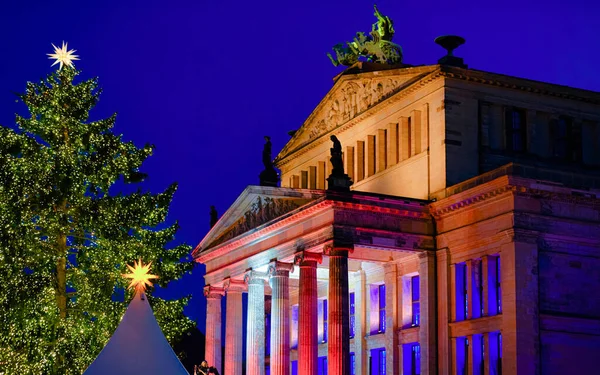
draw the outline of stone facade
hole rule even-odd
[[[360,63],[337,77],[333,88],[280,153],[275,164],[281,171],[282,188],[249,186],[194,250],[195,260],[206,265],[207,327],[206,359],[227,374],[241,374],[242,324],[245,315],[249,332],[258,339],[247,338],[246,374],[313,374],[347,375],[358,374],[463,374],[467,375],[593,373],[594,354],[600,353],[600,94],[592,92],[478,71],[440,65],[386,69]],[[345,169],[354,182],[350,192],[328,191],[330,134],[335,134],[343,145]],[[224,336],[221,332],[221,298],[227,299]],[[241,293],[249,293],[247,312],[240,313]],[[225,362],[220,356],[220,345],[225,345]]]

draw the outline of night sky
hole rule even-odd
[[[91,119],[104,118],[118,111],[115,131],[140,146],[146,143],[156,144],[156,152],[142,167],[149,177],[141,187],[158,193],[175,181],[180,184],[172,204],[169,221],[178,220],[181,226],[177,241],[195,246],[209,230],[209,207],[214,204],[221,215],[248,184],[258,184],[258,175],[262,169],[261,156],[264,135],[272,136],[274,156],[289,139],[287,132],[299,127],[331,87],[333,78],[342,68],[334,68],[326,56],[334,44],[351,40],[357,31],[369,32],[374,19],[372,1],[255,1],[81,1],[0,1],[0,125],[13,126],[15,113],[26,114],[25,105],[17,102],[15,93],[24,92],[26,81],[38,81],[53,70],[46,54],[64,40],[81,56],[75,67],[83,71],[81,78],[99,77],[103,93]],[[394,41],[403,47],[405,63],[417,65],[435,64],[446,52],[432,41],[445,33],[463,36],[467,42],[455,52],[471,68],[599,91],[600,35],[600,3],[592,0],[418,1],[378,1],[379,10],[394,19],[396,34]],[[203,267],[197,267],[190,277],[158,293],[167,297],[194,294],[186,312],[204,332]]]

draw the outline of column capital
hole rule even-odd
[[[427,261],[435,259],[435,252],[433,251],[423,251],[419,253],[418,256],[420,262],[427,262]]]
[[[325,245],[323,250],[323,254],[329,256],[347,256],[347,254],[353,252],[353,245],[351,244],[342,244],[330,243]]]
[[[206,285],[203,290],[203,292],[204,296],[208,299],[221,299],[221,297],[225,294],[225,290],[222,288],[209,285]]]
[[[268,274],[263,272],[259,272],[250,269],[245,273],[244,278],[244,283],[247,285],[264,285],[265,282],[268,278]]]
[[[247,290],[245,282],[241,280],[226,278],[223,283],[224,289],[227,294],[232,293],[242,293],[246,291]]]
[[[274,260],[269,265],[268,275],[271,277],[278,276],[289,276],[289,272],[293,272],[294,267],[294,263],[287,263]]]
[[[315,262],[321,264],[322,262],[322,254],[309,252],[305,251],[300,251],[294,254],[294,264],[300,266],[301,266],[306,262]],[[307,265],[309,264],[305,264],[303,265]]]

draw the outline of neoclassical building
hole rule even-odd
[[[470,69],[455,61],[442,60],[442,64],[421,66],[357,63],[336,77],[330,91],[274,160],[281,177],[281,186],[248,186],[194,250],[194,259],[206,266],[206,359],[226,375],[304,375],[457,374],[482,375],[593,374],[600,347],[600,93]],[[353,184],[348,191],[330,189],[327,179],[333,169],[330,161],[331,135],[336,135],[343,146],[343,165]],[[220,300],[226,299],[223,323]],[[242,369],[244,340],[246,363]]]

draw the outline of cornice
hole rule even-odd
[[[494,73],[477,70],[460,68],[448,66],[440,66],[440,75],[446,77],[479,83],[493,86],[513,89],[533,93],[565,99],[575,100],[595,104],[600,104],[600,93],[592,91],[554,84],[537,81]]]

